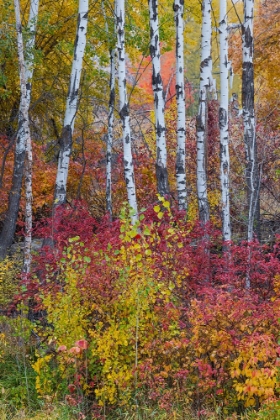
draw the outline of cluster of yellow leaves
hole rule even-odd
[[[239,400],[244,400],[246,407],[251,406],[255,406],[257,402],[262,403],[274,396],[277,382],[277,377],[278,373],[276,364],[277,354],[273,338],[268,335],[258,335],[254,337],[250,337],[246,340],[243,340],[242,344],[239,349],[239,356],[231,363],[230,372],[231,376],[233,379],[233,388],[237,391]]]
[[[6,310],[8,305],[11,301],[13,297],[16,292],[18,281],[18,275],[20,271],[21,267],[21,255],[14,255],[14,258],[7,257],[2,261],[0,261],[0,308]]]

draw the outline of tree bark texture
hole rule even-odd
[[[29,113],[30,94],[27,94],[27,74],[24,56],[24,49],[22,31],[19,0],[14,0],[15,13],[16,19],[17,43],[19,64],[20,86],[21,93],[20,110],[20,116],[19,120],[21,123],[20,131],[21,135],[25,140],[26,155],[25,168],[25,192],[26,196],[25,211],[25,233],[24,256],[23,272],[26,274],[30,273],[31,261],[32,224],[32,149],[29,125],[29,118],[28,111]]]
[[[24,91],[22,86],[23,80],[21,76],[21,96],[18,121],[18,130],[16,138],[12,184],[9,197],[8,209],[4,221],[3,227],[0,236],[0,260],[5,258],[8,249],[12,244],[15,232],[20,202],[26,151],[27,137],[29,130],[26,126],[26,108],[27,110],[27,116],[30,105],[32,80],[33,73],[35,37],[39,4],[39,0],[32,0],[30,4],[29,20],[28,21],[29,37],[26,44],[26,60],[23,64],[25,73],[24,77],[25,81],[25,86]],[[19,19],[16,23],[18,36],[22,37],[22,30],[20,20],[20,8],[19,3],[15,1],[15,11],[17,15],[16,19]],[[22,40],[20,40],[22,51],[23,55],[23,45]],[[19,49],[17,54],[20,54]],[[20,73],[23,73],[21,68]]]
[[[197,119],[197,189],[199,212],[199,219],[204,224],[209,222],[209,206],[207,192],[207,170],[206,166],[207,156],[207,122],[208,94],[213,84],[212,79],[212,69],[211,46],[211,36],[212,32],[211,23],[211,6],[212,0],[203,0],[202,5],[202,24],[201,47],[200,83],[199,103],[199,107]]]
[[[112,218],[112,188],[111,184],[112,160],[113,131],[114,119],[115,97],[115,49],[111,49],[110,52],[110,94],[109,103],[108,126],[107,140],[106,163],[106,209],[109,213],[111,220]]]
[[[186,167],[185,163],[186,155],[186,120],[185,97],[184,66],[184,22],[183,18],[184,12],[184,0],[175,0],[173,5],[176,31],[176,89],[177,111],[177,140],[176,163],[175,167],[176,173],[176,179],[178,199],[178,206],[179,210],[187,210],[187,198],[186,175]]]
[[[255,233],[259,232],[259,173],[257,153],[254,100],[254,64],[253,66],[254,52],[253,25],[254,11],[254,0],[244,0],[244,21],[242,27],[242,49],[243,55],[242,78],[242,102],[244,126],[244,137],[246,164],[246,172],[247,193],[248,205],[248,220],[247,241],[252,241]]]
[[[120,117],[122,122],[123,136],[124,167],[124,173],[127,191],[129,205],[132,210],[132,223],[134,223],[138,220],[138,216],[136,192],[134,173],[134,168],[132,156],[131,141],[130,119],[129,112],[129,107],[127,99],[126,78],[125,47],[125,7],[124,0],[116,0],[115,14],[116,22],[117,44],[118,70],[119,103],[119,109]]]
[[[219,117],[220,139],[220,171],[222,203],[222,232],[224,241],[231,241],[230,203],[229,183],[230,171],[229,142],[228,113],[229,93],[229,72],[228,49],[227,6],[227,0],[220,0],[220,20],[219,27],[220,49],[220,84],[221,88],[220,99]]]
[[[159,194],[163,196],[169,193],[169,188],[167,166],[166,134],[165,117],[164,113],[165,109],[165,104],[163,88],[163,84],[161,76],[160,49],[159,29],[158,12],[158,0],[148,0],[149,7],[150,27],[150,54],[152,61],[152,83],[154,98],[155,115],[156,137],[156,147],[157,151],[156,160],[156,169],[157,189]]]
[[[74,54],[71,73],[68,93],[67,97],[63,128],[60,140],[60,148],[58,160],[58,166],[56,180],[54,199],[54,206],[64,204],[66,201],[67,182],[70,158],[72,150],[72,141],[75,119],[78,108],[78,100],[81,74],[82,70],[84,53],[86,42],[86,38],[88,18],[88,0],[79,0],[79,5],[76,36],[74,47]]]

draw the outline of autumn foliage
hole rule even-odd
[[[68,405],[83,413],[90,409],[98,419],[105,405],[109,411],[119,406],[133,406],[135,400],[142,404],[158,407],[171,415],[175,406],[189,406],[203,418],[207,419],[216,408],[225,415],[251,407],[257,407],[278,397],[278,347],[280,288],[280,246],[277,238],[273,247],[263,246],[254,241],[249,247],[251,258],[248,266],[248,244],[231,245],[229,254],[223,254],[219,232],[209,225],[209,244],[210,258],[206,257],[201,226],[197,223],[187,220],[160,196],[154,205],[142,210],[139,225],[131,227],[127,210],[123,208],[119,219],[112,223],[105,217],[97,222],[90,214],[85,202],[76,202],[64,210],[58,227],[51,217],[38,227],[37,235],[50,238],[48,244],[36,258],[32,278],[21,286],[21,290],[10,309],[16,313],[22,302],[29,302],[29,310],[36,321],[36,331],[42,343],[33,356],[33,368],[36,373],[36,387],[39,398],[46,401],[64,399]],[[252,286],[250,292],[244,288],[245,279],[249,269]]]

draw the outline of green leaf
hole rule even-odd
[[[80,236],[76,236],[76,237],[69,238],[68,240],[70,243],[78,241],[80,238]]]
[[[151,234],[151,233],[148,227],[146,226],[144,229],[143,234],[147,236]]]
[[[91,262],[91,258],[88,256],[84,256],[83,260],[84,258],[84,262],[90,263]]]

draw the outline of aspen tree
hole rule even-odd
[[[168,175],[167,168],[166,132],[165,119],[164,112],[165,104],[162,79],[161,75],[160,52],[159,24],[158,17],[158,0],[148,0],[149,8],[150,30],[150,54],[152,61],[152,83],[154,98],[155,115],[156,137],[156,148],[157,152],[156,159],[156,169],[157,189],[159,194],[163,196],[169,193]]]
[[[228,114],[229,90],[229,72],[228,49],[227,4],[227,0],[220,0],[220,16],[219,29],[220,51],[220,83],[221,87],[219,115],[220,141],[220,174],[222,198],[222,232],[224,241],[231,241],[230,209],[229,178],[230,170],[229,143]]]
[[[112,187],[111,182],[112,184],[111,178],[112,178],[111,174],[112,170],[112,157],[113,135],[114,116],[115,100],[115,49],[110,49],[110,94],[109,103],[108,126],[107,140],[106,161],[106,209],[109,213],[112,220]]]
[[[30,134],[28,119],[28,114],[30,106],[32,81],[34,64],[34,55],[35,37],[39,5],[39,0],[31,0],[28,24],[28,30],[29,34],[26,46],[26,57],[24,60],[24,49],[20,13],[20,5],[18,1],[14,1],[16,19],[17,37],[18,51],[20,70],[20,76],[21,96],[19,109],[18,128],[16,139],[14,158],[14,165],[11,190],[9,196],[9,200],[8,207],[0,237],[0,259],[5,258],[8,249],[12,243],[15,231],[20,201],[26,153],[26,147],[27,145],[27,165],[31,164],[32,160],[32,156]],[[32,192],[31,177],[28,173],[32,167],[26,169],[26,180],[30,180],[30,185],[26,185],[27,205],[26,211],[27,213],[26,228],[29,232],[25,240],[31,244],[31,230],[32,226],[28,227],[32,222],[31,206],[32,198]]]
[[[127,191],[129,205],[132,210],[132,223],[136,222],[138,218],[136,191],[131,145],[131,134],[130,125],[129,106],[127,98],[126,80],[125,45],[125,5],[124,0],[116,0],[115,7],[116,30],[117,36],[117,53],[118,75],[119,99],[119,109],[120,117],[122,122],[123,136],[124,169],[124,173]]]
[[[78,101],[80,81],[83,63],[83,59],[86,42],[86,38],[88,18],[88,0],[79,0],[79,4],[77,26],[76,36],[74,48],[74,54],[69,86],[66,103],[66,107],[62,132],[60,139],[60,148],[58,160],[58,165],[55,188],[54,201],[55,206],[63,204],[66,202],[66,196],[67,182],[70,158],[72,150],[72,139],[76,114],[78,109]]]
[[[211,38],[212,31],[211,24],[211,8],[212,0],[202,0],[202,22],[201,45],[200,85],[199,100],[199,108],[197,118],[197,187],[197,191],[199,211],[199,219],[204,224],[209,221],[209,206],[207,192],[207,171],[206,164],[207,158],[206,154],[207,134],[207,120],[208,96],[209,92],[212,88],[213,83],[212,78]]]
[[[15,14],[16,20],[17,42],[19,66],[20,84],[21,97],[19,114],[20,113],[19,121],[21,125],[19,129],[20,137],[25,139],[24,146],[26,151],[25,172],[25,192],[26,196],[25,211],[25,233],[24,256],[23,272],[27,275],[30,271],[31,263],[31,252],[32,230],[32,148],[29,124],[29,114],[28,116],[30,99],[30,93],[26,93],[31,89],[27,89],[27,78],[28,74],[26,68],[24,56],[24,50],[21,21],[19,0],[14,0]]]
[[[247,188],[248,210],[248,220],[247,241],[252,241],[254,237],[254,233],[258,232],[259,226],[259,174],[257,152],[254,100],[254,63],[253,65],[254,53],[253,24],[254,14],[254,0],[244,0],[244,21],[242,27],[242,51],[243,55],[242,72],[242,102],[244,126],[244,139],[246,159],[246,178]]]
[[[184,0],[175,0],[173,5],[176,30],[176,89],[177,111],[177,142],[176,163],[175,167],[176,171],[176,178],[179,210],[187,210],[187,199],[186,176],[185,160],[186,150],[185,140],[186,136],[186,120],[185,97],[184,68],[184,22],[183,18],[184,10]]]
[[[109,213],[111,221],[112,219],[112,157],[113,135],[114,120],[115,98],[115,49],[109,46],[110,70],[110,79],[109,86],[110,92],[109,101],[108,124],[108,130],[106,138],[107,149],[106,150],[106,209]],[[104,7],[104,3],[102,0],[102,11],[104,16],[105,22],[105,29],[107,36],[107,41],[109,45],[109,30],[105,11]]]

